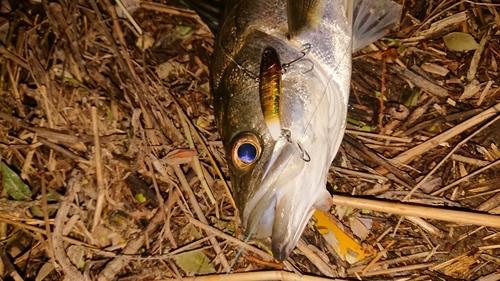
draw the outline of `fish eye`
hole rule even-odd
[[[256,162],[259,158],[261,153],[261,149],[260,144],[257,138],[254,134],[248,133],[244,133],[237,137],[237,139],[234,143],[232,150],[232,161],[237,168],[242,170],[248,167]]]
[[[257,150],[253,143],[242,143],[238,148],[237,153],[238,159],[244,163],[245,164],[250,164],[255,161],[255,160],[257,156]]]

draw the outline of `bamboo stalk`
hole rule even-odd
[[[500,228],[500,216],[485,213],[481,213],[469,211],[455,210],[448,209],[437,207],[414,205],[406,203],[402,203],[390,202],[373,199],[369,199],[340,195],[333,195],[332,199],[334,204],[344,206],[388,213],[397,215],[416,216],[426,218],[453,222],[458,223]]]
[[[229,275],[228,274],[210,275],[191,277],[186,277],[181,280],[184,281],[259,281],[270,280],[293,281],[341,281],[346,279],[341,279],[321,277],[311,276],[304,275],[300,276],[294,273],[283,271],[259,271],[257,272],[233,273]],[[173,281],[178,279],[162,279],[159,281],[167,281],[171,280]]]

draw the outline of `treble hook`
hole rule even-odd
[[[295,144],[299,150],[300,154],[301,152],[301,157],[303,161],[308,162],[310,162],[311,159],[310,156],[306,150],[301,146],[299,142],[295,142]]]
[[[292,64],[300,60],[306,56],[310,51],[312,47],[313,46],[309,43],[307,43],[302,46],[304,47],[301,51],[301,56],[296,59],[292,60],[291,62],[285,63],[282,66],[282,67],[286,72],[286,68],[290,67]]]
[[[315,65],[314,64],[310,59],[304,59],[304,61],[306,61],[310,63],[311,64],[311,68],[303,72],[299,72],[302,74],[306,74],[314,70]]]
[[[240,70],[242,70],[244,73],[244,75],[248,76],[254,79],[255,82],[259,82],[259,78],[260,79],[258,75],[252,72],[243,66],[247,61],[246,61],[242,63],[244,64],[239,65],[237,64]]]
[[[242,71],[243,71],[244,75],[248,76],[255,80],[255,82],[259,82],[259,76],[249,70],[241,64],[236,61],[230,54],[226,47],[221,44],[220,45],[222,50],[225,55]],[[301,56],[287,63],[282,64],[282,68],[285,73],[288,67],[289,67],[296,62],[297,62],[305,57],[310,51],[312,47],[312,44],[308,43],[307,43],[303,45],[303,49],[301,51]],[[301,74],[303,74],[308,73],[314,69],[314,62],[313,64],[309,59],[308,61],[311,62],[311,66],[312,65],[311,69],[308,70]]]
[[[308,162],[311,160],[310,156],[306,150],[301,146],[299,142],[293,141],[291,137],[291,131],[287,129],[282,129],[281,132],[281,136],[290,143],[294,144],[297,148],[299,150],[300,156],[301,157],[303,161]]]

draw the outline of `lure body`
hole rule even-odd
[[[262,55],[259,79],[259,89],[261,106],[265,122],[272,137],[276,141],[279,137],[281,133],[280,118],[280,102],[282,91],[282,66],[278,54],[275,49],[271,47],[267,47],[264,51]]]

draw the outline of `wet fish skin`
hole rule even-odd
[[[344,133],[351,72],[351,56],[353,48],[351,28],[346,9],[352,9],[349,1],[325,0],[319,5],[323,10],[319,19],[305,22],[313,22],[315,26],[301,26],[290,32],[287,11],[287,0],[269,1],[257,0],[253,1],[231,0],[226,2],[226,13],[217,34],[211,71],[215,118],[225,147],[235,200],[240,211],[242,222],[248,233],[257,238],[272,237],[272,252],[278,260],[285,260],[300,237],[313,212],[317,208],[327,210],[331,205],[331,198],[325,187],[328,169],[340,145]],[[290,133],[290,138],[273,139],[266,124],[259,97],[259,84],[255,78],[259,75],[262,53],[269,46],[277,51],[282,62],[294,62],[283,72],[280,114],[281,127]],[[249,135],[253,136],[259,152],[252,164],[241,165],[241,161],[234,161],[238,154],[235,150]],[[297,61],[303,54],[306,44],[311,46],[306,57]],[[309,156],[310,161],[304,161],[304,152]],[[378,0],[364,0],[373,2]]]

